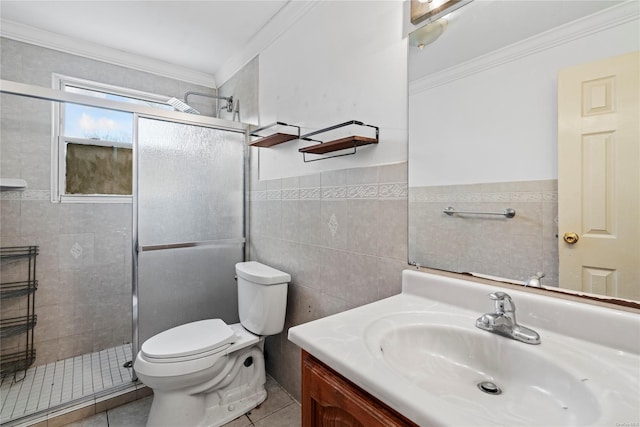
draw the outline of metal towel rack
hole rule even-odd
[[[455,214],[466,214],[489,215],[495,215],[504,216],[507,218],[511,218],[515,217],[516,213],[514,209],[510,208],[505,209],[503,212],[479,212],[461,211],[457,211],[452,207],[448,207],[442,211],[446,214],[451,216]]]

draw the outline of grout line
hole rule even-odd
[[[110,387],[114,385],[113,379],[111,373],[109,369],[108,360],[108,351],[104,350],[100,352],[100,361],[101,373],[104,385],[106,379],[107,380],[105,385],[107,385]]]
[[[73,360],[72,379],[73,377],[72,386],[72,398],[74,400],[83,396],[83,373],[82,356],[75,356]]]
[[[119,371],[123,380],[124,381],[126,381],[130,378],[125,378],[129,376],[129,374],[128,369],[123,366],[126,361],[126,357],[123,346],[118,346],[120,347],[116,347],[117,365]]]
[[[115,350],[111,348],[109,349],[108,350],[108,361],[109,367],[113,381],[114,384],[119,383],[122,379],[119,371],[115,369],[114,365],[114,360],[115,354]],[[117,363],[117,359],[116,361],[115,363]],[[118,375],[115,374],[117,373]]]
[[[9,419],[11,419],[13,415],[13,411],[17,400],[17,396],[18,396],[22,386],[22,382],[16,383],[12,382],[5,404],[2,411],[6,414],[8,414]],[[8,406],[6,403],[8,401]]]
[[[28,413],[36,410],[39,403],[40,396],[42,392],[44,384],[46,365],[36,366],[36,371],[32,385],[27,402],[25,413]]]
[[[0,386],[0,415],[4,409],[8,396],[11,390],[11,384],[7,385],[7,378],[9,375],[1,378],[2,383]]]
[[[32,378],[34,373],[32,369],[26,371],[24,379],[21,382],[20,390],[16,398],[11,416],[11,417],[20,416],[23,414],[26,407],[26,400],[30,391]]]
[[[50,403],[50,399],[52,394],[53,382],[53,378],[55,371],[55,363],[50,363],[46,365],[42,388],[41,393],[38,399],[38,404],[36,410],[43,410],[48,408]]]
[[[65,359],[62,364],[62,374],[60,378],[61,380],[61,384],[60,401],[70,400],[72,394],[68,391],[69,389],[69,377],[70,373],[69,371],[72,367],[68,359]],[[69,395],[67,398],[67,394]]]
[[[132,378],[130,370],[119,366],[122,359],[127,357],[127,350],[131,351],[129,343],[99,352],[90,353],[31,368],[25,372],[25,376],[22,381],[16,382],[5,377],[2,381],[0,408],[0,423],[9,423],[23,417],[35,416],[39,413],[45,413],[51,408],[87,398],[103,390],[108,394],[107,388],[122,386],[130,382]],[[105,382],[111,380],[109,387],[105,387]]]
[[[49,403],[49,407],[57,405],[61,400],[62,390],[64,371],[64,362],[62,361],[55,362],[53,382],[52,391]]]
[[[93,383],[93,375],[91,367],[91,354],[87,353],[82,356],[82,367],[83,371],[82,380],[82,396],[90,395],[94,392]]]
[[[91,354],[91,367],[93,383],[94,392],[96,392],[104,389],[102,374],[100,364],[100,359],[99,352],[95,352]]]

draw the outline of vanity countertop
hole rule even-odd
[[[617,425],[640,422],[640,316],[633,313],[549,297],[532,293],[486,285],[455,278],[409,270],[404,270],[402,293],[367,305],[291,328],[287,336],[291,341],[366,391],[419,425]],[[429,361],[442,362],[442,354],[436,354],[444,336],[463,336],[454,346],[466,347],[467,353],[459,356],[482,364],[482,357],[487,357],[497,372],[496,377],[505,384],[502,396],[488,395],[477,390],[474,383],[466,384],[468,370],[458,372],[460,363],[453,359],[453,368],[430,370]],[[493,301],[489,301],[488,294],[497,291],[507,291],[516,305],[518,323],[537,330],[542,340],[540,345],[525,344],[475,328],[475,321],[481,314],[493,311]],[[421,327],[444,331],[435,342],[423,342],[414,330],[403,342],[401,332]],[[404,354],[414,352],[421,346],[426,365],[403,366]],[[487,343],[495,354],[487,354],[475,343]],[[384,347],[393,342],[395,347]]]

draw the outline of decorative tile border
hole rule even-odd
[[[367,185],[356,185],[347,187],[347,197],[352,199],[367,198],[378,198],[378,184],[369,184]]]
[[[271,190],[249,191],[249,201],[284,200],[319,200],[342,199],[406,199],[408,196],[408,186],[406,182],[393,183],[369,184],[344,186],[317,187],[293,189]]]
[[[267,190],[266,193],[266,199],[269,200],[278,200],[282,199],[282,191],[280,190]]]
[[[407,198],[408,194],[408,183],[392,183],[390,184],[379,184],[379,198]]]
[[[299,199],[313,200],[320,199],[321,197],[321,188],[317,187],[313,187],[315,188],[300,188],[299,191]]]
[[[282,200],[295,200],[299,199],[299,190],[298,188],[295,188],[291,189],[283,189],[282,192],[281,197],[282,195]]]

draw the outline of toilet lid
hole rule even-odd
[[[225,322],[220,319],[209,319],[207,320],[197,321],[178,326],[155,335],[143,343],[141,347],[141,351],[145,356],[159,359],[189,356],[211,351],[217,348],[227,346],[235,341],[237,338],[233,331]]]

